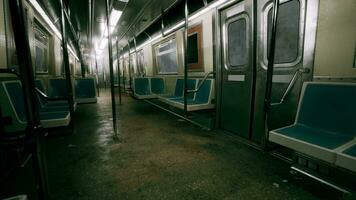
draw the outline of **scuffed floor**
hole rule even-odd
[[[46,153],[51,194],[52,198],[56,200],[83,199],[117,200],[126,199],[219,199],[300,199],[337,198],[336,194],[321,186],[307,185],[298,184],[298,177],[294,177],[289,174],[287,164],[264,153],[233,141],[214,132],[207,132],[177,118],[142,101],[133,100],[129,97],[124,97],[123,103],[118,110],[118,117],[119,141],[113,139],[111,128],[111,104],[109,95],[106,91],[100,97],[97,104],[79,105],[75,122],[76,130],[75,134],[59,137],[49,137],[46,142]]]

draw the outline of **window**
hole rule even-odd
[[[195,71],[203,71],[204,67],[203,66],[203,61],[202,42],[202,25],[200,24],[193,27],[188,30],[188,42],[187,40],[188,45],[187,52],[187,56],[188,70]]]
[[[48,55],[49,49],[49,36],[36,22],[34,27],[35,37],[35,69],[36,73],[48,73],[48,63],[49,53]]]
[[[178,70],[177,55],[177,46],[176,39],[171,39],[171,40],[156,46],[155,49],[156,58],[156,62],[158,69],[158,73],[161,74],[177,74]]]
[[[278,64],[287,63],[291,63],[297,60],[298,56],[299,40],[300,26],[299,28],[300,18],[300,5],[299,0],[294,0],[283,3],[279,7],[277,22],[276,38],[275,55],[275,63]],[[272,14],[273,10],[271,8],[268,12],[268,21],[267,44],[267,56],[269,55],[270,47],[270,41],[272,25]]]
[[[248,58],[247,37],[247,25],[246,18],[241,18],[239,17],[238,19],[233,21],[228,24],[227,31],[228,44],[227,57],[229,65],[232,68],[237,68],[242,67],[248,63]]]

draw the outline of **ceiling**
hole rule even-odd
[[[76,50],[82,53],[84,60],[86,60],[93,53],[95,48],[103,37],[103,33],[106,25],[106,0],[63,0],[65,7],[69,8],[68,10],[68,14],[70,18],[71,27],[68,25],[66,30]],[[112,34],[112,38],[119,40],[120,47],[126,46],[129,40],[131,40],[150,25],[155,20],[161,15],[162,11],[165,11],[173,5],[183,4],[185,0],[108,0],[110,8],[122,11],[123,12],[117,25]],[[59,0],[38,0],[55,22],[59,15],[60,17],[60,7]],[[203,0],[190,2],[202,4]],[[173,15],[176,15],[175,11],[173,9]],[[56,24],[59,28],[58,20]]]

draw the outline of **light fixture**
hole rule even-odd
[[[200,16],[204,14],[210,10],[215,8],[221,5],[226,2],[228,1],[226,0],[217,0],[217,1],[208,6],[194,14],[188,18],[188,21],[191,21]],[[182,20],[172,27],[164,31],[164,35],[166,35],[170,34],[174,31],[178,29],[183,27],[185,23],[185,20]],[[139,49],[148,44],[156,40],[163,36],[161,34],[154,38],[153,38],[138,46],[137,49]]]
[[[45,21],[52,30],[61,41],[62,39],[62,37],[60,32],[54,24],[50,19],[46,13],[42,8],[37,1],[38,0],[29,0],[29,1],[31,4],[40,15]],[[74,52],[68,44],[67,46],[68,50],[72,53],[75,58],[79,61],[79,59],[75,53]]]

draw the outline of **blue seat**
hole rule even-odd
[[[151,92],[150,79],[146,77],[136,77],[133,79],[134,91],[134,96],[139,99],[145,99],[156,98],[157,96],[158,95],[154,94]]]
[[[336,159],[336,163],[334,163],[338,166],[345,168],[354,172],[356,172],[356,139],[355,139],[347,146],[345,148],[339,149],[341,150],[337,152]]]
[[[161,95],[165,93],[165,86],[164,79],[160,77],[153,77],[150,79],[151,87],[151,91],[154,95],[155,94]]]
[[[6,81],[2,83],[0,94],[2,98],[0,103],[4,104],[7,108],[5,113],[13,119],[12,127],[4,128],[10,132],[15,131],[22,131],[26,126],[27,122],[25,110],[24,99],[22,88],[20,81]],[[63,109],[53,110],[43,110],[40,106],[40,121],[44,128],[50,128],[63,126],[67,126],[70,121],[70,115],[68,111]],[[17,125],[19,127],[13,127]]]
[[[78,78],[76,79],[75,80],[75,98],[76,102],[81,103],[95,103],[97,102],[95,78]]]
[[[201,85],[201,86],[196,93],[189,93],[187,97],[187,110],[189,111],[193,111],[207,109],[211,109],[215,107],[213,103],[212,104],[213,92],[213,82],[215,82],[211,79],[206,79]],[[162,101],[175,107],[182,109],[184,109],[184,98],[183,96],[181,97],[177,97],[175,98],[171,97],[165,98],[161,98]],[[196,83],[193,88],[193,82],[197,83],[195,79],[189,79],[188,82],[188,89],[193,91],[196,87]],[[199,86],[202,80],[199,80],[198,83]],[[181,78],[182,82],[184,81]],[[178,79],[177,82],[178,84]]]
[[[331,163],[335,163],[336,153],[337,150],[354,139],[356,135],[356,84],[338,83],[327,83],[309,82],[304,84],[295,122],[293,125],[270,131],[269,140],[287,147],[314,157]]]
[[[59,100],[49,101],[45,98],[39,94],[37,94],[38,102],[39,102],[38,106],[42,109],[46,111],[69,111],[69,106],[68,101],[64,100]],[[35,87],[45,94],[46,94],[42,80],[36,79],[35,82]],[[75,105],[74,107],[76,107]]]

